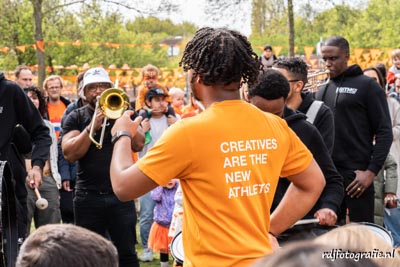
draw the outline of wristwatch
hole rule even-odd
[[[115,135],[113,135],[111,139],[111,143],[114,145],[119,139],[119,138],[123,136],[127,136],[131,138],[132,137],[130,132],[128,131],[117,131]]]

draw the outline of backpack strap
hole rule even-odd
[[[318,100],[314,100],[310,107],[309,108],[306,114],[307,118],[307,121],[313,124],[317,114],[319,111],[323,103],[323,102]]]

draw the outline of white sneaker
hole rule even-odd
[[[140,261],[145,262],[149,262],[153,261],[153,253],[152,249],[147,249],[149,248],[145,249],[144,249],[142,254],[139,258]]]
[[[167,262],[159,262],[161,263],[161,267],[169,267],[169,263]]]

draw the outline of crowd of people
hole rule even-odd
[[[181,234],[185,259],[173,259],[173,266],[339,266],[399,266],[400,258],[395,249],[400,246],[400,214],[397,207],[400,190],[399,174],[400,166],[400,51],[392,51],[392,67],[372,66],[364,70],[357,65],[348,66],[351,44],[342,36],[330,36],[321,45],[322,57],[330,78],[314,92],[307,91],[309,67],[302,58],[275,58],[271,45],[266,45],[261,56],[255,53],[246,37],[235,31],[205,27],[199,30],[186,46],[179,64],[188,74],[188,88],[169,88],[158,81],[159,74],[157,66],[149,64],[142,68],[142,82],[134,91],[135,95],[127,96],[121,88],[120,98],[131,100],[115,119],[108,118],[104,109],[113,103],[102,94],[115,86],[106,70],[100,67],[92,68],[77,76],[77,99],[72,101],[62,96],[63,80],[58,74],[45,78],[42,90],[33,83],[33,72],[27,66],[17,66],[13,82],[0,75],[0,160],[9,164],[12,176],[0,169],[2,179],[13,184],[13,195],[9,196],[16,202],[14,226],[19,246],[5,252],[6,266],[140,266],[140,262],[154,261],[158,252],[161,267],[169,267],[172,239]],[[48,201],[48,208],[42,209],[35,204],[39,195]],[[136,246],[142,246],[142,254],[138,256]],[[35,230],[31,232],[33,220]]]

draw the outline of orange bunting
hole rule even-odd
[[[273,51],[276,57],[277,55],[277,58],[280,54],[283,47],[281,46],[273,46]]]
[[[26,48],[26,46],[16,46],[16,50],[17,49],[23,53],[25,52]]]
[[[363,48],[354,48],[354,56],[356,60],[360,59],[364,50]]]
[[[309,61],[311,57],[312,53],[314,49],[314,47],[312,46],[305,46],[303,47],[307,62],[308,61]]]
[[[42,52],[44,52],[44,41],[42,40],[37,40],[36,43],[37,50],[38,49]]]
[[[382,53],[383,52],[379,49],[370,49],[371,58],[374,60],[378,59]]]
[[[59,46],[63,46],[67,43],[66,42],[56,41],[56,42]]]

